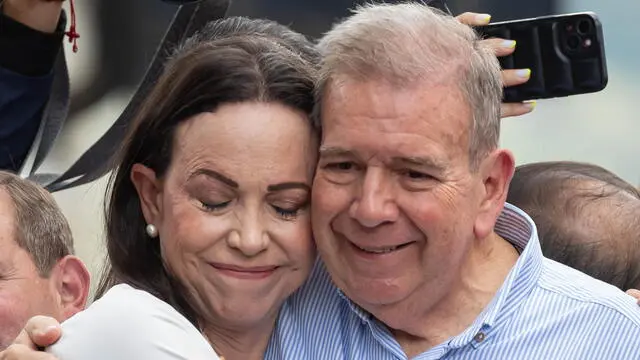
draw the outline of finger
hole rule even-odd
[[[501,117],[503,118],[523,115],[532,112],[535,108],[537,103],[534,101],[528,101],[530,102],[516,103],[503,103],[501,106]]]
[[[24,345],[14,344],[9,347],[0,353],[0,360],[57,360],[57,358],[51,354],[39,351],[34,350]]]
[[[635,299],[639,301],[639,305],[640,303],[640,290],[632,289],[630,289],[625,292],[630,295],[635,298]]]
[[[516,41],[498,38],[491,38],[480,41],[486,45],[493,50],[496,56],[501,57],[506,56],[511,54],[515,51],[516,47]]]
[[[518,85],[525,83],[530,79],[531,75],[531,69],[518,69],[516,70],[504,70],[501,72],[502,76],[503,86],[508,87]]]
[[[14,343],[24,345],[30,348],[35,349],[52,345],[60,338],[61,334],[60,324],[54,318],[43,316],[35,316],[28,321],[23,331],[19,334]]]
[[[487,14],[482,14],[470,12],[465,12],[465,13],[458,15],[456,18],[458,21],[466,25],[473,26],[480,26],[489,24],[491,19],[491,15]]]

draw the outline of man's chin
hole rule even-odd
[[[345,286],[343,291],[350,299],[361,307],[371,312],[375,309],[380,309],[394,306],[406,299],[406,292],[396,286],[391,286],[387,283],[383,282],[370,282],[361,282],[357,283],[352,286]]]

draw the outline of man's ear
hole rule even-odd
[[[90,288],[90,275],[84,263],[77,256],[69,255],[58,261],[53,271],[52,277],[60,300],[62,311],[63,321],[68,318],[85,309]]]
[[[161,195],[162,185],[156,176],[155,171],[148,167],[138,163],[137,163],[132,166],[130,178],[138,194],[142,211],[147,223],[159,226],[159,222],[161,218],[162,206]]]
[[[479,209],[479,212],[474,225],[474,231],[477,239],[484,239],[492,232],[498,217],[503,209],[507,196],[510,182],[513,176],[515,168],[515,161],[513,155],[510,151],[502,149],[498,149],[493,152],[480,164],[479,173],[482,179],[482,196]]]

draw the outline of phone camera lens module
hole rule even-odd
[[[579,34],[588,34],[591,30],[591,24],[589,21],[583,20],[579,22],[578,21],[577,29]]]
[[[570,36],[567,41],[567,45],[570,50],[576,50],[580,45],[580,38],[577,36]]]

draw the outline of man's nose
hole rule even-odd
[[[385,223],[396,221],[399,213],[394,193],[392,181],[381,168],[368,168],[360,186],[360,194],[352,203],[350,209],[350,216],[356,220],[364,227],[372,228]]]

